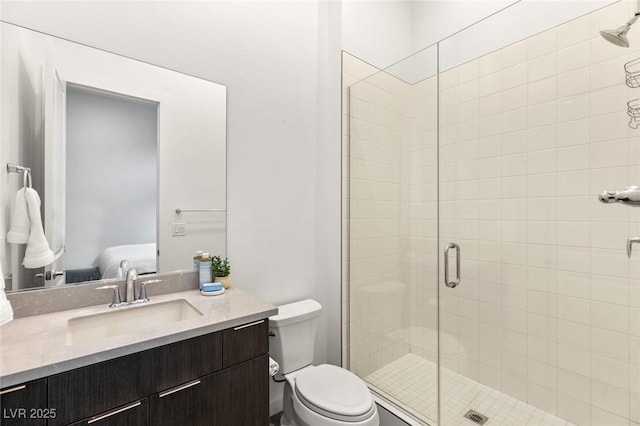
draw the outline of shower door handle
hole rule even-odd
[[[450,288],[455,288],[460,282],[461,273],[460,272],[460,260],[461,262],[460,253],[460,246],[455,243],[451,242],[445,247],[444,254],[444,275],[445,285]],[[456,251],[456,277],[454,281],[449,281],[449,250],[454,247]]]

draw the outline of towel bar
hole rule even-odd
[[[226,209],[186,209],[176,208],[175,211],[178,214],[185,212],[226,212]]]
[[[12,163],[7,163],[7,173],[23,173],[23,187],[27,187],[31,188],[32,184],[31,169],[27,167],[20,166]]]
[[[7,163],[7,172],[10,173],[18,173],[31,172],[31,169],[27,167],[20,166],[12,163]]]

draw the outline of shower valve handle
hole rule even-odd
[[[640,206],[640,186],[630,186],[618,191],[605,191],[599,194],[598,198],[601,202],[606,203],[614,203],[618,202],[629,205],[634,206]]]
[[[605,203],[614,203],[618,202],[616,195],[617,191],[603,191],[603,192],[599,194],[598,198],[600,202]]]
[[[632,245],[635,243],[640,243],[640,237],[632,237],[634,238],[630,238],[627,240],[626,249],[628,257],[630,258],[632,253]]]

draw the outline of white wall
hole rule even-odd
[[[15,126],[0,126],[0,141],[14,141],[10,144],[0,144],[0,158],[3,165],[9,162],[27,167],[36,167],[36,155],[34,147],[43,141],[44,123],[42,116],[42,67],[39,59],[43,53],[41,47],[30,38],[22,37],[2,31],[3,54],[0,83],[3,96],[0,100],[1,122],[15,122]],[[25,249],[23,245],[4,244],[5,236],[9,229],[9,223],[16,191],[23,186],[22,174],[2,172],[0,180],[0,195],[2,202],[0,229],[1,231],[0,257],[3,273],[12,275],[14,289],[18,288],[16,283],[24,283],[23,287],[31,287],[33,283],[33,275],[40,270],[27,271],[21,264]],[[34,187],[37,191],[42,179],[33,179]],[[14,49],[3,48],[6,43],[17,47]]]
[[[340,23],[340,5],[313,1],[181,2],[84,2],[3,2],[2,19],[221,83],[228,87],[227,155],[228,175],[228,253],[232,266],[232,284],[274,303],[282,303],[313,296],[326,306],[319,335],[318,358],[340,363],[339,319],[340,311],[340,136],[339,131],[340,101],[339,77]]]
[[[444,71],[473,59],[557,26],[614,2],[610,0],[560,1],[544,2],[537,0],[524,0],[459,32],[443,41],[440,45],[440,70]],[[620,26],[629,18],[625,18],[619,23],[612,23],[613,28]]]
[[[517,0],[456,1],[434,0],[420,1],[384,1],[362,0],[342,0],[342,49],[355,56],[379,68],[383,69],[448,36],[515,2]]]
[[[65,269],[91,268],[97,256],[107,247],[126,244],[156,243],[157,157],[157,104],[70,87],[67,91],[66,162],[66,208]]]
[[[612,3],[617,0],[481,0],[456,0],[370,1],[344,0],[342,17],[343,37],[342,48],[351,54],[379,68],[385,68],[444,39],[448,39],[442,46],[441,69],[446,69],[485,54]],[[398,69],[393,73],[406,79],[407,71]]]
[[[414,2],[407,1],[342,0],[342,49],[359,58],[379,68],[384,68],[414,53],[412,29],[412,17]]]
[[[518,1],[516,0],[485,0],[481,1],[465,0],[456,1],[436,0],[429,1],[413,1],[411,20],[412,38],[412,47],[414,52],[424,48],[455,33],[460,30],[479,21],[488,16]]]

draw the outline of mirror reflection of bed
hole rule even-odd
[[[72,283],[111,278],[120,278],[119,265],[122,260],[128,260],[131,268],[135,268],[139,274],[155,273],[157,269],[156,241],[157,147],[157,103],[88,87],[68,84],[66,99],[66,226],[64,262],[66,283]]]
[[[147,275],[156,273],[157,268],[156,243],[149,243],[147,244],[132,244],[108,247],[101,252],[95,260],[92,267],[85,268],[69,269],[66,272],[66,283],[76,283],[100,279],[123,278],[120,264],[123,260],[127,260],[130,268],[136,269],[138,275]]]

